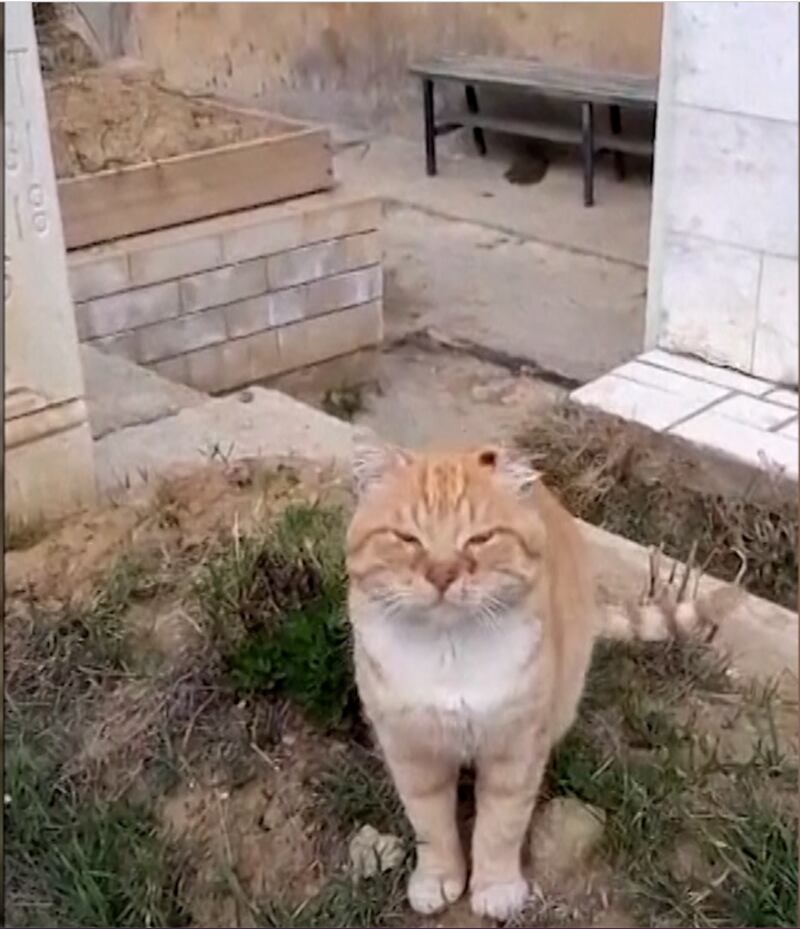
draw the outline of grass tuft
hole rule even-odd
[[[364,411],[365,407],[363,389],[359,386],[350,386],[334,390],[328,390],[323,397],[322,406],[323,410],[330,415],[348,422],[352,421],[357,414]]]
[[[408,861],[405,867],[386,873],[381,873],[355,883],[347,876],[339,876],[333,879],[313,898],[299,907],[292,908],[277,903],[261,911],[260,925],[271,927],[307,927],[313,929],[324,927],[345,927],[349,928],[403,926],[407,917],[405,895],[408,870]]]
[[[48,757],[46,745],[14,730],[6,742],[6,770],[5,789],[8,796],[5,813],[8,905],[11,925],[130,926],[185,926],[189,920],[180,902],[179,883],[183,870],[173,848],[158,835],[151,811],[122,801],[104,802],[76,796],[58,776],[58,766]]]
[[[317,723],[336,725],[355,712],[356,699],[345,610],[346,584],[342,542],[344,527],[340,511],[298,504],[287,507],[275,525],[260,535],[235,539],[206,564],[194,589],[213,635],[224,657],[233,686],[241,693],[268,692],[293,698]]]
[[[410,840],[412,835],[399,798],[390,780],[384,763],[377,755],[365,748],[355,745],[348,748],[346,754],[334,758],[319,779],[317,788],[321,806],[326,815],[335,823],[342,836],[349,836],[362,825],[369,824],[379,831],[399,835]]]
[[[659,663],[653,646],[606,644],[597,649],[578,721],[554,754],[546,780],[549,795],[568,794],[605,810],[608,818],[604,840],[605,852],[649,925],[716,926],[793,926],[797,910],[797,832],[794,805],[777,803],[774,792],[795,793],[797,766],[781,755],[777,745],[754,744],[750,758],[727,762],[711,738],[699,731],[695,721],[678,713],[679,702],[698,695],[712,701],[718,694],[730,695],[731,687],[716,657],[702,649],[689,650],[683,660],[677,656],[678,645],[663,652],[665,661]],[[668,862],[678,858],[690,848],[693,870],[671,869]],[[760,693],[755,711],[768,712],[769,694]]]
[[[573,515],[644,545],[664,545],[667,556],[684,559],[695,539],[698,544],[698,564],[707,564],[708,572],[725,580],[733,580],[742,565],[737,551],[746,558],[747,568],[743,583],[749,591],[795,610],[798,596],[798,569],[797,556],[798,518],[796,503],[776,500],[772,505],[705,492],[693,488],[696,464],[654,448],[652,434],[645,428],[569,405],[557,408],[525,430],[517,441]]]

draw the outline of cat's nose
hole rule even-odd
[[[459,565],[453,561],[445,562],[431,562],[426,571],[425,576],[428,581],[443,595],[459,575]]]

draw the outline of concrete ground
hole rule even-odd
[[[411,446],[475,443],[508,439],[540,409],[565,395],[566,389],[591,380],[640,352],[643,342],[650,189],[645,165],[629,164],[630,177],[622,184],[614,179],[609,162],[600,161],[596,205],[587,210],[582,203],[580,166],[573,154],[555,152],[540,183],[516,186],[504,178],[505,170],[526,151],[490,136],[488,158],[477,157],[469,136],[456,134],[440,143],[439,176],[426,177],[421,144],[390,137],[375,138],[334,130],[335,176],[349,196],[381,196],[386,204],[382,229],[384,280],[385,344],[377,367],[377,388],[363,392],[364,408],[355,418],[394,441]],[[325,391],[298,390],[289,380],[281,387],[319,406]]]
[[[473,151],[463,155],[453,142],[439,154],[440,174],[433,179],[425,176],[421,146],[402,139],[342,140],[334,161],[337,178],[353,194],[378,194],[388,202],[383,225],[386,328],[389,341],[410,331],[434,328],[450,337],[531,363],[578,381],[588,381],[641,351],[643,339],[650,187],[641,165],[631,164],[631,175],[623,184],[615,180],[608,164],[600,162],[596,205],[588,210],[582,206],[580,169],[573,156],[555,154],[542,181],[533,185],[513,185],[502,176],[520,151],[491,139],[488,158],[479,158]]]

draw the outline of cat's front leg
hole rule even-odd
[[[456,805],[458,766],[449,759],[427,754],[417,757],[397,757],[387,753],[387,762],[407,814],[415,833],[417,848],[417,862],[408,883],[408,898],[411,906],[417,913],[434,914],[462,896],[466,880],[465,862],[456,822]]]
[[[477,813],[472,845],[471,909],[477,915],[504,921],[519,913],[529,898],[529,887],[520,867],[522,845],[535,803],[547,759],[547,749],[544,744],[531,746],[525,739],[519,739],[518,746],[498,753],[487,752],[478,762],[476,789]]]

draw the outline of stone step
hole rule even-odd
[[[97,440],[108,434],[128,427],[151,422],[172,415],[185,408],[200,405],[208,400],[208,395],[164,378],[145,368],[87,345],[80,346],[89,420],[93,437]]]
[[[244,458],[298,457],[302,459],[348,461],[352,452],[353,427],[277,391],[253,387],[238,393],[189,406],[154,422],[131,426],[106,434],[95,443],[95,458],[98,486],[101,492],[112,495],[149,482],[163,475],[200,466],[211,461],[231,461]]]

